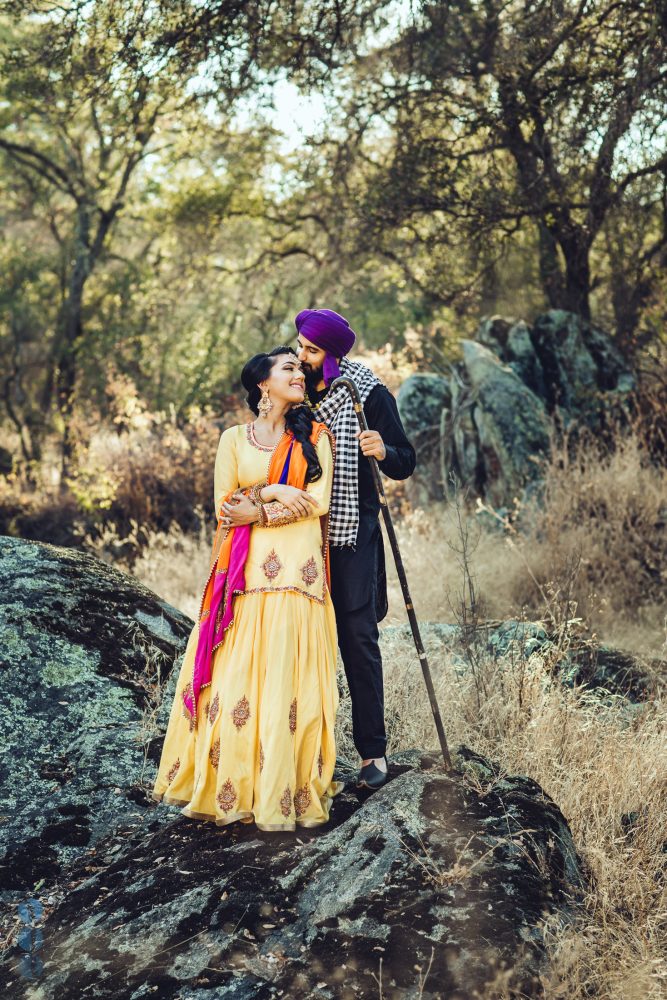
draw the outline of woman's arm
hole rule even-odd
[[[214,506],[216,519],[220,517],[222,501],[225,496],[239,488],[238,469],[235,428],[233,427],[225,430],[221,435],[216,455],[214,471]]]
[[[259,523],[267,527],[275,527],[310,517],[319,517],[327,513],[329,509],[333,477],[333,453],[328,435],[323,431],[316,446],[316,450],[322,471],[321,477],[316,481],[307,485],[304,491],[308,496],[306,512],[296,513],[279,500],[273,498],[278,497],[285,488],[279,484],[271,484],[261,489],[261,499],[265,501],[262,505],[263,518]]]

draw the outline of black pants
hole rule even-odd
[[[338,631],[338,642],[344,666],[352,703],[353,737],[355,746],[362,759],[384,757],[386,749],[386,735],[384,721],[384,703],[382,663],[378,642],[379,633],[377,624],[376,601],[374,592],[368,603],[352,611],[336,606],[336,599],[332,593]]]

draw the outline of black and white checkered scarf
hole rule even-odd
[[[332,546],[356,546],[359,517],[358,467],[360,451],[359,443],[355,435],[359,428],[351,396],[347,390],[342,386],[325,396],[319,404],[313,407],[315,418],[328,426],[335,438],[336,452],[329,520],[329,541]],[[340,372],[354,381],[358,389],[363,404],[373,388],[383,384],[365,364],[343,358],[340,364]]]

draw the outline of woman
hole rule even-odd
[[[254,821],[261,830],[294,830],[296,825],[313,826],[327,821],[332,797],[342,787],[332,779],[335,762],[334,725],[339,696],[335,676],[337,650],[335,618],[328,585],[328,513],[333,471],[333,446],[330,432],[304,407],[305,383],[299,360],[289,347],[252,357],[241,372],[249,406],[259,419],[229,428],[222,433],[215,463],[214,491],[218,528],[198,622],[191,634],[181,668],[152,797],[181,807],[184,815],[223,824]]]

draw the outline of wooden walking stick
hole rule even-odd
[[[374,456],[368,456],[378,497],[393,555],[417,652],[419,658],[445,765],[449,771],[453,768],[430,670],[409,590],[406,574],[383,486],[377,461]],[[331,383],[330,392],[340,386],[346,389],[352,397],[354,408],[361,431],[369,430],[357,386],[351,378],[341,375]]]

